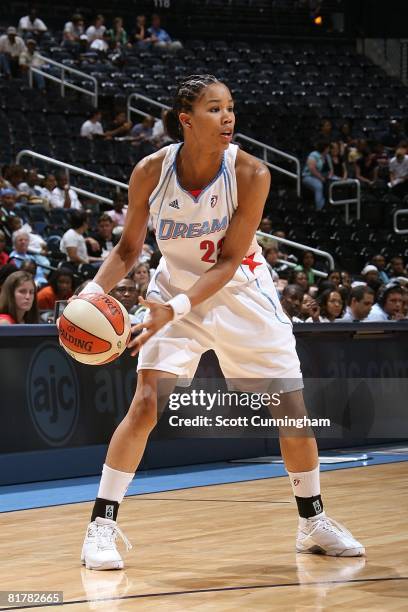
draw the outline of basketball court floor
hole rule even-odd
[[[134,546],[125,556],[125,571],[93,572],[80,566],[79,554],[99,479],[93,478],[0,487],[0,591],[63,591],[64,604],[36,607],[26,603],[11,608],[2,601],[1,609],[49,610],[62,609],[71,612],[86,610],[127,611],[147,610],[182,611],[313,611],[406,611],[408,607],[408,448],[363,450],[367,456],[361,460],[337,464],[322,464],[322,487],[327,513],[347,526],[366,546],[367,556],[363,558],[333,558],[311,555],[296,555],[294,551],[297,515],[288,480],[281,465],[228,463],[148,472],[135,479],[120,510],[119,525]]]

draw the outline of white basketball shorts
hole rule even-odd
[[[291,321],[282,309],[269,270],[265,270],[257,279],[237,287],[225,287],[212,297],[193,309],[189,314],[181,320],[167,325],[154,335],[140,350],[137,369],[154,369],[176,374],[179,379],[193,379],[202,354],[212,348],[217,355],[221,369],[226,379],[288,379],[288,391],[303,388],[302,376]],[[147,300],[164,303],[183,290],[170,285],[166,268],[160,266],[150,283],[147,293]]]

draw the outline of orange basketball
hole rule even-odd
[[[86,294],[71,301],[66,307],[59,320],[59,339],[61,345],[71,357],[82,363],[92,365],[101,365],[115,360],[125,349],[130,337],[130,322],[128,314],[124,307],[114,297],[103,294]]]

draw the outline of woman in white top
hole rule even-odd
[[[343,296],[339,291],[328,289],[323,292],[319,298],[320,312],[316,311],[315,315],[308,318],[306,322],[312,323],[325,322],[333,322],[343,316],[346,306]]]
[[[212,347],[218,355],[225,378],[250,379],[259,386],[264,380],[279,379],[283,407],[292,414],[306,415],[302,392],[303,383],[290,321],[283,311],[255,233],[262,217],[270,183],[269,171],[260,161],[231,144],[235,125],[234,104],[229,89],[213,75],[192,75],[179,84],[173,108],[165,118],[167,130],[172,138],[179,141],[141,160],[132,174],[129,186],[129,207],[121,239],[84,293],[107,293],[129,272],[143,246],[149,215],[153,217],[162,258],[147,291],[147,300],[140,300],[150,310],[144,322],[132,329],[142,333],[129,343],[132,354],[139,352],[137,389],[128,413],[116,430],[111,440],[97,497],[85,538],[81,559],[88,569],[121,569],[124,564],[115,544],[118,509],[143,454],[148,437],[157,421],[157,390],[160,379],[172,387],[181,378],[192,378],[202,353]],[[300,518],[296,548],[297,552],[318,552],[339,556],[361,556],[365,549],[349,533],[325,516],[320,491],[317,446],[312,432],[290,435],[287,428],[281,428],[280,445],[298,507]]]

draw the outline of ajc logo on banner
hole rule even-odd
[[[36,350],[29,365],[27,387],[27,398],[31,417],[36,430],[42,439],[50,446],[62,446],[68,441],[75,429],[79,414],[79,397],[76,374],[68,356],[55,345],[48,343],[44,343]]]

